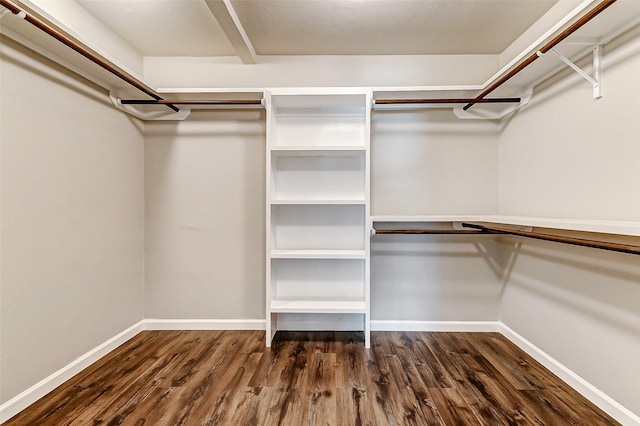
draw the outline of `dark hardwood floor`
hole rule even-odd
[[[374,332],[371,350],[365,350],[362,333],[336,332],[278,332],[271,348],[264,347],[264,331],[148,331],[143,332],[7,422],[6,426],[22,425],[319,425],[611,425],[617,423],[499,334],[483,333]]]

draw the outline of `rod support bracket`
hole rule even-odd
[[[592,51],[593,58],[592,61],[592,69],[593,75],[591,75],[585,71],[564,55],[554,48],[548,50],[555,55],[563,62],[591,84],[593,88],[593,98],[597,100],[602,98],[602,89],[601,85],[602,75],[602,46],[598,43],[594,43]]]

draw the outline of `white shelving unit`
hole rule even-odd
[[[336,321],[340,321],[340,314],[356,314],[360,317],[366,346],[370,346],[369,260],[370,172],[370,127],[371,91],[364,89],[331,89],[312,91],[304,89],[288,89],[265,92],[267,115],[267,176],[266,343],[269,347],[278,327],[278,315],[298,314],[300,324],[304,324],[306,315],[337,314]]]

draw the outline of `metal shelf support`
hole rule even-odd
[[[554,48],[549,50],[554,54],[563,62],[590,83],[593,87],[593,98],[598,99],[602,98],[601,78],[602,76],[602,48],[600,44],[595,44],[592,51],[593,57],[593,76],[589,74],[561,53]],[[543,53],[538,52],[538,56]]]

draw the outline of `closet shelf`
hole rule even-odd
[[[490,216],[478,215],[376,215],[371,217],[371,222],[425,222],[429,223],[444,222],[479,221]]]
[[[361,259],[366,259],[366,250],[333,250],[311,249],[274,249],[270,254],[272,259]]]
[[[275,313],[361,313],[366,313],[366,304],[364,300],[280,300],[276,299],[271,302],[271,311]]]
[[[281,200],[275,199],[277,200],[271,200],[272,205],[366,205],[366,200],[362,199],[308,199],[304,200],[300,199],[293,199]]]
[[[426,215],[422,216],[418,215],[403,216],[397,215],[387,215],[381,216],[377,215],[371,217],[371,222],[424,222],[428,223],[447,222],[457,223],[458,222],[480,222],[489,224],[544,228],[573,231],[601,233],[630,236],[640,236],[640,221],[619,221],[574,219],[539,217],[514,216],[492,215]]]
[[[319,155],[334,154],[338,155],[341,154],[358,154],[363,153],[367,150],[365,146],[358,145],[354,146],[350,145],[339,146],[341,145],[311,146],[286,146],[275,146],[271,148],[271,151],[275,153],[284,153],[287,155],[311,155],[315,154]]]
[[[630,221],[589,220],[577,219],[551,218],[508,216],[493,216],[490,221],[497,224],[502,224],[526,226],[557,229],[564,230],[601,233],[636,236],[640,236],[640,222]]]
[[[462,227],[478,230],[488,234],[509,235],[561,243],[606,250],[631,254],[640,255],[640,245],[635,245],[625,244],[588,239],[549,234],[529,231],[523,231],[500,227],[482,225],[467,223],[462,223]]]

